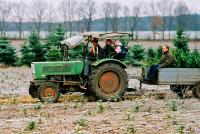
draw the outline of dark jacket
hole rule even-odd
[[[105,56],[104,51],[98,44],[98,51],[97,53],[97,48],[95,48],[95,52],[91,51],[89,53],[88,58],[91,60],[96,60],[96,59],[98,55],[98,59],[100,59],[104,58],[104,54]]]
[[[111,58],[113,54],[115,51],[113,47],[111,46],[113,45],[106,45],[104,49],[105,57],[106,58]]]
[[[120,46],[121,52],[117,53],[116,52],[114,58],[117,59],[124,60],[127,54],[128,50],[125,46]]]
[[[173,54],[168,51],[169,52],[167,52],[164,54],[162,56],[159,65],[160,63],[159,68],[175,67],[175,59],[173,55]]]

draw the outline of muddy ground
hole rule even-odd
[[[108,102],[94,101],[80,93],[75,93],[63,95],[60,98],[58,103],[52,104],[46,104],[40,103],[38,99],[32,99],[28,94],[28,90],[29,82],[32,78],[31,73],[31,69],[26,67],[12,68],[0,68],[0,125],[0,133],[66,133],[72,134],[76,133],[91,134],[99,134],[103,133],[112,134],[121,134],[132,133],[141,134],[145,133],[154,134],[160,133],[161,134],[168,133],[166,134],[183,133],[200,133],[200,118],[199,114],[200,110],[200,100],[193,97],[186,99],[179,99],[176,95],[169,91],[169,86],[154,86],[142,85],[142,91],[138,90],[139,85],[139,81],[131,79],[129,82],[129,86],[137,90],[136,92],[129,92],[125,95],[124,100],[117,102]],[[139,75],[141,70],[137,68],[128,68],[127,72],[132,75]]]

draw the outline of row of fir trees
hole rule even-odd
[[[46,41],[43,41],[43,43],[37,33],[33,30],[28,38],[28,39],[22,46],[19,54],[17,54],[14,47],[13,48],[9,39],[5,37],[1,37],[0,40],[0,63],[2,63],[6,65],[17,66],[26,65],[30,66],[31,64],[31,62],[44,61],[53,61],[62,60],[61,51],[60,47],[59,46],[59,42],[63,40],[65,35],[63,28],[62,28],[60,24],[55,30],[47,36]]]
[[[26,65],[30,66],[31,62],[44,61],[57,61],[62,60],[62,55],[63,53],[59,46],[60,42],[64,39],[65,34],[63,29],[60,24],[57,29],[48,35],[45,41],[41,42],[40,37],[33,30],[25,44],[21,46],[20,52],[22,53],[16,54],[15,49],[11,46],[11,42],[5,37],[0,38],[0,63],[8,65],[17,66]],[[200,54],[198,50],[190,50],[188,46],[189,40],[187,37],[183,28],[179,26],[176,36],[173,40],[174,47],[171,50],[174,55],[176,59],[176,67],[189,68],[200,68]],[[157,49],[150,48],[146,50],[140,45],[134,45],[130,47],[125,61],[126,62],[133,66],[150,66],[151,64],[158,63],[162,54],[162,47],[158,47]],[[81,45],[73,50],[69,50],[69,54],[72,57],[80,57],[82,49]]]

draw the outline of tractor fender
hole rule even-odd
[[[127,68],[127,65],[121,61],[116,59],[104,58],[106,59],[102,59],[98,60],[91,64],[92,66],[96,66],[95,67],[105,63],[110,62],[116,63],[123,67],[123,68]]]

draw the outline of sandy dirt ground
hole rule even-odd
[[[37,133],[80,134],[134,134],[132,133],[141,134],[158,134],[193,133],[200,134],[200,118],[199,114],[200,110],[199,100],[193,97],[186,99],[180,99],[173,93],[169,91],[169,86],[154,86],[142,85],[142,92],[138,89],[139,85],[139,81],[132,79],[129,82],[129,87],[135,88],[137,92],[130,92],[126,93],[123,101],[115,102],[111,102],[93,101],[79,93],[77,93],[62,95],[57,103],[53,104],[48,104],[40,103],[38,99],[32,99],[28,94],[28,90],[29,82],[32,78],[31,73],[31,69],[26,67],[11,67],[7,68],[0,68],[0,125],[0,133]],[[137,68],[128,68],[127,72],[132,75],[140,75],[141,70]]]

